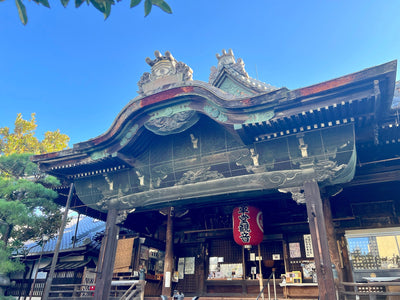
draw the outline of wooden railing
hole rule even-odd
[[[95,291],[95,284],[52,284],[49,294],[49,299],[61,299],[65,298],[70,299],[78,299],[82,300],[87,299],[92,299]],[[127,280],[123,281],[112,281],[112,285],[110,293],[110,299],[119,299],[124,300],[138,298],[143,299],[145,282],[140,282],[137,280]],[[32,280],[17,280],[13,287],[8,290],[8,295],[17,296],[28,297],[31,288]],[[33,296],[36,297],[42,297],[45,281],[43,280],[36,280]]]
[[[63,284],[57,285],[53,284],[50,291],[49,295],[49,299],[59,299],[63,298],[76,299],[92,298],[94,294],[95,290],[95,285],[91,284]],[[130,299],[134,299],[134,297],[142,296],[143,299],[144,291],[144,283],[140,283],[139,281],[128,280],[126,281],[112,281],[112,287],[110,293],[110,299],[119,299],[123,300]]]
[[[7,287],[6,291],[6,295],[8,296],[21,297],[29,297],[33,282],[33,279],[14,279],[11,286]],[[32,291],[32,296],[35,297],[41,297],[44,287],[45,283],[45,279],[37,279],[35,283],[35,285]]]
[[[269,277],[268,276],[267,282],[262,289],[258,295],[256,299],[256,300],[260,300],[259,299],[261,296],[263,300],[264,298],[263,296],[264,290],[267,286],[268,288],[268,298],[269,300],[271,299],[270,286],[270,282],[271,278],[273,279],[274,297],[275,300],[277,299],[276,289],[275,272],[273,269],[272,272]]]
[[[51,287],[49,294],[49,299],[57,299],[69,297],[70,298],[91,297],[94,293],[94,285],[88,284],[53,284]]]
[[[377,299],[377,296],[400,296],[400,282],[393,282],[372,282],[364,283],[342,282],[341,285],[345,288],[340,292],[344,297],[346,299],[358,299],[356,298],[365,299],[369,299],[373,300]]]

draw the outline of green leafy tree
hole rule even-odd
[[[104,18],[107,19],[111,12],[111,7],[122,0],[75,0],[75,7],[77,8],[81,6],[85,1],[88,5],[92,4],[91,5],[104,14]],[[172,11],[169,5],[163,0],[144,0],[144,12],[146,17],[151,11],[153,6],[157,6],[167,13],[171,14]],[[15,0],[21,22],[26,26],[28,19],[25,4],[24,6],[23,0]],[[49,0],[33,0],[34,3],[40,4],[48,8],[50,8]],[[131,8],[136,6],[140,4],[142,0],[131,0],[130,5]],[[60,0],[63,6],[66,7],[70,0]],[[0,0],[1,1],[5,0]]]
[[[23,265],[17,261],[10,259],[10,254],[21,248],[26,241],[33,240],[40,242],[45,235],[52,236],[57,232],[61,219],[61,213],[59,208],[53,201],[58,195],[52,188],[60,184],[56,178],[40,172],[37,166],[29,160],[32,153],[37,154],[61,150],[67,146],[70,137],[57,131],[51,132],[46,132],[44,140],[40,141],[35,137],[36,121],[33,113],[30,120],[24,120],[21,114],[17,115],[13,132],[7,127],[0,128],[0,273],[7,273],[23,269]]]

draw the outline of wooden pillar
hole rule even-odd
[[[329,251],[324,217],[319,187],[316,181],[308,181],[304,183],[304,191],[305,197],[310,230],[312,241],[318,282],[319,294],[319,299],[324,300],[336,300],[336,295],[332,267]]]
[[[263,277],[262,270],[261,253],[260,244],[258,244],[258,254],[259,260],[258,258],[259,266],[259,284],[260,292],[263,291]],[[261,296],[263,300],[264,300],[264,292],[262,292]]]
[[[198,287],[197,292],[199,293],[195,296],[199,296],[202,295],[205,288],[205,281],[208,276],[207,277],[205,269],[206,270],[204,262],[205,262],[206,256],[206,247],[205,243],[201,243],[199,249],[198,248],[198,253],[200,253],[200,257],[196,257],[203,262],[198,264],[198,268],[195,269],[195,274],[197,274],[198,282]]]
[[[105,234],[103,238],[99,258],[97,269],[97,274],[95,290],[94,300],[107,300],[109,297],[111,286],[112,275],[114,266],[117,243],[118,238],[119,228],[116,224],[117,214],[117,210],[114,208],[109,208],[107,216]]]
[[[246,280],[246,276],[245,278],[246,272],[246,252],[245,254],[246,250],[244,246],[242,246],[242,265],[243,275],[242,279],[245,280]],[[246,284],[242,284],[242,294],[246,294],[247,292],[247,288]]]
[[[164,266],[164,273],[163,280],[162,295],[169,297],[171,296],[171,283],[173,267],[173,230],[173,224],[174,208],[170,207],[168,211],[167,217],[166,242],[166,246]]]
[[[242,279],[244,280],[246,279],[245,275],[246,275],[245,269],[246,271],[246,259],[245,252],[246,250],[244,246],[242,246],[242,265],[243,275]]]
[[[207,292],[207,286],[205,283],[208,277],[209,273],[208,274],[209,266],[209,242],[205,242],[204,245],[204,258],[203,262],[204,278],[202,285],[201,295],[197,295],[200,296],[202,296],[206,294]]]
[[[285,269],[285,273],[289,272],[290,271],[289,264],[289,258],[288,253],[287,244],[285,240],[283,240],[282,243],[283,251],[284,265]]]
[[[327,234],[327,239],[331,260],[335,267],[338,276],[337,280],[335,279],[338,290],[339,290],[339,295],[343,295],[340,292],[343,291],[343,286],[339,283],[343,282],[343,272],[342,265],[340,261],[340,256],[338,246],[335,229],[333,223],[331,208],[330,201],[328,196],[324,196],[322,199],[324,218],[325,216],[325,223]]]
[[[74,183],[71,183],[67,200],[59,232],[53,256],[49,274],[48,275],[46,281],[45,287],[43,292],[42,299],[46,300],[48,299],[52,283],[55,271],[56,263],[57,265],[59,251],[61,246],[61,242],[63,237],[63,235],[65,228],[67,222],[69,209],[70,205],[75,189]]]

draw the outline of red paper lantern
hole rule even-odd
[[[233,211],[232,215],[233,221],[233,233],[235,242],[240,245],[244,246],[251,245],[255,246],[261,243],[263,239],[263,221],[262,212],[258,208],[251,206],[244,206],[236,207]]]

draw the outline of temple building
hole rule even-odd
[[[170,51],[162,54],[156,50],[154,59],[145,58],[151,70],[143,74],[138,83],[139,94],[125,106],[106,133],[75,145],[71,149],[32,157],[40,169],[61,179],[64,184],[57,202],[64,206],[69,199],[73,210],[106,221],[106,229],[97,266],[95,299],[108,299],[112,279],[146,279],[145,299],[159,299],[160,295],[170,296],[178,290],[186,296],[217,299],[240,298],[255,298],[269,281],[278,297],[333,299],[349,290],[342,283],[357,283],[371,278],[400,277],[400,187],[400,136],[398,106],[393,100],[399,98],[399,86],[395,84],[397,63],[393,61],[325,82],[294,90],[275,87],[252,78],[247,73],[242,59],[236,59],[231,49],[217,55],[218,65],[212,68],[208,83],[192,79],[193,69],[172,57]],[[118,234],[120,228],[126,228],[135,234]],[[378,287],[377,292],[387,293],[386,287]],[[69,187],[74,190],[68,200]]]

